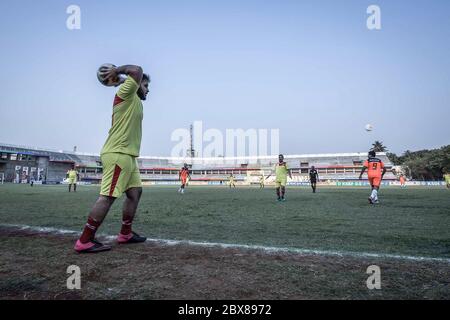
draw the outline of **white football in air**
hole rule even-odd
[[[371,124],[367,124],[365,127],[365,130],[369,132],[373,130],[373,126]]]

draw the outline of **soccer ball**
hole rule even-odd
[[[367,124],[365,127],[365,129],[368,133],[369,132],[373,130],[373,126],[371,124]]]
[[[97,77],[100,83],[106,86],[114,86],[121,81],[119,77],[117,77],[114,79],[106,79],[105,77],[105,73],[113,68],[116,68],[116,66],[112,64],[108,63],[105,63],[100,66],[97,71]]]

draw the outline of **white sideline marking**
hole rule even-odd
[[[378,258],[404,260],[430,262],[437,262],[450,263],[450,258],[425,257],[421,256],[398,255],[394,254],[380,253],[354,252],[348,251],[320,250],[293,248],[273,247],[257,245],[232,244],[209,242],[202,242],[187,240],[148,239],[146,241],[170,246],[183,245],[187,245],[203,247],[218,247],[226,249],[242,249],[263,251],[269,253],[291,253],[301,255],[313,255],[332,256],[345,257],[368,258]],[[21,230],[28,230],[45,234],[72,235],[80,236],[82,232],[72,231],[74,230],[61,229],[50,227],[41,227],[24,225],[6,224],[0,224],[0,227],[15,228]],[[109,241],[115,240],[116,236],[100,234],[100,237]]]

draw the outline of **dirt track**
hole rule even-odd
[[[286,254],[269,254],[255,250],[248,250],[198,247],[185,245],[168,246],[149,243],[130,246],[114,246],[111,252],[93,255],[79,255],[72,250],[75,239],[71,236],[58,236],[0,228],[0,298],[5,299],[450,299],[450,265],[445,263],[329,257]],[[382,274],[382,290],[368,290],[366,286],[366,268],[374,264],[380,266]],[[66,270],[69,265],[78,265],[81,269],[82,290],[67,290],[66,285],[67,275]]]

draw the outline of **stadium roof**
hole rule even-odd
[[[267,155],[263,156],[249,156],[227,157],[175,157],[153,156],[140,156],[139,159],[146,160],[156,160],[183,161],[193,160],[202,161],[209,161],[213,162],[218,160],[223,161],[236,161],[238,160],[243,161],[266,160],[277,159],[279,155]],[[285,155],[285,159],[318,158],[352,157],[361,157],[367,156],[367,151],[363,152],[343,153],[304,154]],[[64,154],[99,157],[101,155],[97,154],[69,151],[57,150],[49,148],[35,147],[2,143],[0,143],[0,147],[5,146],[5,147],[41,151],[54,152]],[[386,153],[380,151],[379,155],[386,155]]]

